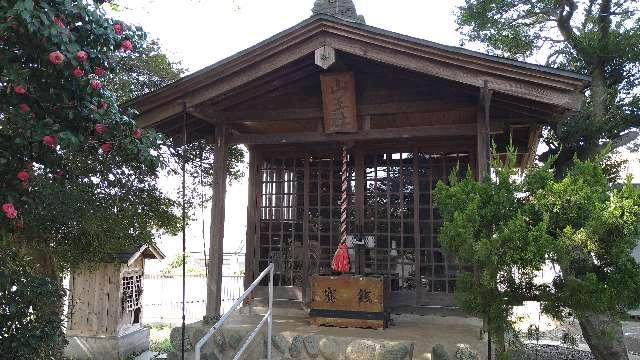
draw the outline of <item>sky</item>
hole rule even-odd
[[[253,45],[271,36],[296,24],[310,16],[314,0],[178,0],[174,1],[162,0],[121,1],[123,11],[115,15],[129,23],[141,25],[153,37],[157,38],[173,59],[181,60],[191,71],[195,71]],[[364,15],[368,24],[389,30],[449,45],[458,45],[459,37],[456,32],[454,13],[455,5],[462,4],[460,0],[356,0],[354,2],[360,14]]]
[[[181,62],[189,71],[193,72],[234,54],[302,21],[310,16],[314,0],[146,0],[124,1],[120,2],[122,10],[112,15],[128,23],[142,26],[153,38],[157,38],[165,51],[172,60]],[[464,0],[354,0],[359,14],[364,15],[367,24],[388,30],[448,45],[459,46],[460,37],[456,30],[454,11]],[[247,187],[246,178],[229,186],[226,200],[225,253],[243,249],[246,221]],[[209,210],[205,208],[204,217],[205,235],[203,240],[201,220],[195,223],[188,230],[188,252],[203,252],[203,243],[208,243]],[[163,238],[160,245],[170,259],[181,250],[180,238]],[[630,172],[634,177],[635,182],[640,182],[640,155],[625,152],[624,156],[630,159]],[[176,182],[164,178],[165,186],[174,186]],[[482,48],[466,46],[474,51]]]

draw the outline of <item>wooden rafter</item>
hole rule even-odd
[[[128,104],[141,112],[139,126],[151,126],[181,111],[175,100],[183,97],[191,106],[212,101],[308,55],[311,59],[314,51],[323,46],[331,46],[335,49],[369,59],[468,85],[479,87],[482,80],[487,80],[491,88],[498,92],[554,105],[568,109],[576,109],[582,100],[581,90],[586,86],[588,80],[569,73],[493,57],[460,49],[440,45],[388,32],[371,27],[344,22],[336,19],[319,16],[306,21],[256,46],[153,93],[134,100]]]

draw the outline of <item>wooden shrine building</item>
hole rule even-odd
[[[86,265],[72,271],[69,280],[69,289],[67,335],[68,343],[65,349],[65,356],[72,359],[93,359],[97,360],[124,359],[148,350],[150,329],[143,326],[142,297],[144,290],[143,280],[146,260],[161,260],[166,257],[154,243],[121,251],[112,255],[110,260],[98,264]]]
[[[215,143],[217,176],[214,186],[207,313],[219,312],[225,208],[225,150],[231,144],[243,144],[249,149],[249,175],[246,244],[246,285],[272,261],[276,266],[275,282],[278,297],[310,302],[310,276],[331,273],[330,262],[339,242],[340,212],[339,206],[341,150],[344,145],[348,150],[348,233],[360,232],[369,243],[363,261],[364,273],[386,275],[391,283],[390,306],[400,312],[422,306],[452,306],[459,264],[442,253],[438,241],[439,216],[430,196],[437,181],[444,180],[459,163],[480,175],[487,173],[490,142],[502,152],[511,138],[522,167],[533,161],[543,125],[554,123],[576,111],[581,105],[588,78],[573,73],[430,42],[366,25],[350,0],[317,0],[312,17],[254,46],[129,103],[140,112],[138,125],[155,129],[182,142],[184,121],[188,143],[202,138]]]

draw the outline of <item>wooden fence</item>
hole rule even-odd
[[[155,275],[145,275],[144,279],[143,310],[143,322],[149,324],[159,323],[168,324],[180,324],[182,315],[182,276],[176,275],[167,277]],[[206,302],[206,275],[186,275],[185,313],[187,323],[201,320],[205,314]],[[220,310],[224,313],[244,292],[243,276],[236,276],[224,275],[222,279],[222,305]]]

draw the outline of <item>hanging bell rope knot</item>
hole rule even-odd
[[[334,271],[342,273],[347,273],[350,269],[350,264],[347,243],[347,206],[348,174],[348,158],[346,145],[342,147],[341,186],[340,209],[341,213],[340,220],[340,243],[332,261],[331,266]]]
[[[347,244],[341,243],[338,248],[331,263],[332,269],[337,272],[344,273],[348,272],[350,269],[350,263]]]

